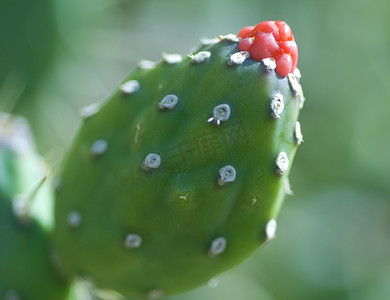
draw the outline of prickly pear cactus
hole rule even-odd
[[[157,64],[145,61],[123,82],[100,110],[95,105],[84,110],[84,122],[59,176],[60,185],[57,192],[55,242],[62,269],[70,276],[82,275],[101,289],[115,291],[130,299],[149,298],[186,291],[233,267],[250,256],[260,246],[275,236],[276,218],[286,193],[290,193],[288,176],[297,147],[302,141],[298,116],[304,100],[299,80],[300,76],[295,66],[297,57],[286,50],[261,50],[268,45],[256,41],[258,33],[252,34],[245,43],[253,40],[252,51],[240,51],[241,43],[254,27],[237,36],[232,34],[205,41],[195,53],[183,58],[179,55],[164,54],[161,62]],[[288,26],[284,23],[267,30],[274,43],[278,43],[283,30],[288,35]],[[255,50],[270,55],[264,58],[252,55]],[[287,76],[283,73],[289,68]]]
[[[42,170],[42,161],[35,151],[31,135],[25,122],[21,119],[17,119],[5,114],[0,114],[0,256],[0,299],[9,300],[39,300],[46,299],[59,300],[66,299],[68,292],[68,284],[62,281],[51,264],[49,238],[47,230],[50,226],[50,217],[47,212],[50,207],[44,198],[52,198],[50,194],[43,186],[39,192],[35,191],[46,174]],[[43,201],[37,206],[31,202],[34,197],[40,197]],[[41,212],[37,211],[34,207],[41,207]]]

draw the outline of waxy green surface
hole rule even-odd
[[[52,263],[51,250],[48,233],[42,227],[38,222],[32,219],[26,224],[20,221],[14,214],[11,203],[12,200],[0,194],[0,237],[1,241],[0,246],[0,299],[40,300],[44,299],[59,300],[67,299],[68,293],[68,284],[60,276],[55,269]]]
[[[135,299],[149,295],[172,294],[188,290],[233,267],[248,257],[267,240],[266,224],[277,216],[285,194],[285,185],[290,166],[283,176],[276,173],[275,160],[280,152],[286,152],[291,165],[297,146],[294,132],[299,112],[300,95],[294,96],[287,77],[281,78],[273,71],[268,71],[261,62],[248,59],[241,65],[228,65],[229,56],[238,51],[237,42],[223,40],[214,45],[203,46],[199,51],[210,51],[211,57],[198,64],[185,57],[181,63],[169,64],[163,61],[151,70],[137,69],[124,81],[137,80],[141,86],[134,94],[125,94],[118,88],[99,112],[85,120],[59,175],[61,186],[57,193],[55,243],[63,271],[70,276],[85,276],[101,289],[115,290],[126,297]],[[214,106],[227,103],[231,109],[230,119],[218,125],[207,120],[213,115]],[[276,92],[283,94],[285,107],[280,119],[274,119],[271,115],[270,103]],[[222,186],[218,184],[219,170],[228,164],[236,169],[236,180]],[[152,152],[161,156],[161,165],[156,169],[143,170],[141,166],[145,157]],[[176,95],[179,101],[173,110],[161,110],[158,106],[161,100],[168,94]],[[209,251],[213,241],[220,236],[226,240],[226,249],[215,256]],[[137,234],[143,242],[135,248],[125,247],[124,243],[128,234]],[[90,152],[92,145],[99,140],[105,141],[107,148],[98,154]],[[69,222],[70,213],[77,213],[77,222]]]
[[[36,153],[32,138],[27,125],[23,119],[0,113],[0,299],[9,300],[40,300],[44,299],[57,300],[67,299],[69,284],[64,281],[57,272],[52,263],[52,255],[49,234],[51,215],[49,202],[52,196],[46,186],[41,188],[41,190],[31,197],[37,185],[45,175],[41,157]],[[18,199],[25,199],[26,203],[30,204],[26,210],[17,210],[14,202]]]

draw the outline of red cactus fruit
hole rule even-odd
[[[290,27],[284,21],[264,21],[255,26],[247,26],[240,30],[238,36],[242,38],[239,44],[240,51],[248,51],[251,58],[260,61],[266,58],[273,58],[276,62],[276,72],[283,77],[294,71],[296,67],[298,58],[298,49],[296,44]]]

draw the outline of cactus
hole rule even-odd
[[[84,122],[59,175],[60,186],[57,190],[55,244],[63,271],[70,276],[84,276],[102,290],[113,290],[129,299],[143,297],[157,297],[186,291],[233,267],[248,257],[261,245],[275,236],[276,218],[286,193],[289,193],[288,176],[297,146],[303,140],[297,118],[304,99],[299,81],[299,71],[295,69],[297,52],[273,53],[264,58],[256,56],[262,46],[257,42],[259,25],[240,32],[240,36],[228,35],[205,41],[195,53],[183,58],[179,55],[165,54],[161,63],[142,62],[139,68],[129,75],[99,111],[95,108],[86,110]],[[240,51],[247,35],[254,41],[251,51]],[[282,28],[288,33],[288,25],[279,23],[275,30]]]
[[[49,200],[53,198],[50,192],[46,187],[40,187],[44,177],[42,161],[35,151],[31,135],[27,126],[23,119],[17,119],[5,114],[0,114],[0,246],[0,299],[9,300],[39,300],[46,299],[59,300],[66,299],[68,292],[68,284],[61,279],[52,266],[50,255],[50,248],[48,231],[52,225]],[[35,201],[35,196],[39,197],[39,201]]]

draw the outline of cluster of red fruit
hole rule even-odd
[[[296,67],[298,58],[298,49],[290,27],[284,21],[266,21],[254,26],[247,26],[240,30],[238,36],[242,38],[239,44],[240,51],[248,51],[251,58],[260,61],[266,58],[271,58],[275,59],[276,65],[276,70],[279,75],[283,77],[294,71]]]

